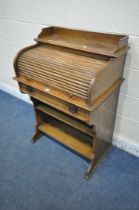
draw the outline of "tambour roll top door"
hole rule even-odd
[[[50,86],[55,87],[72,95],[79,97],[83,99],[88,99],[88,92],[89,86],[94,75],[98,71],[106,64],[104,60],[102,62],[101,60],[73,53],[72,51],[65,51],[64,48],[59,48],[45,44],[40,45],[35,47],[27,50],[21,53],[16,62],[16,67],[19,75],[22,75],[29,79],[33,79],[34,80]]]

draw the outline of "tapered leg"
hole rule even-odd
[[[95,135],[93,143],[93,153],[91,158],[86,172],[84,178],[88,180],[91,176],[100,162],[101,162],[104,156],[108,150],[109,149],[111,148],[111,144],[101,139],[100,139]]]
[[[30,142],[34,143],[40,138],[42,134],[40,130],[38,129],[39,125],[41,125],[43,122],[42,117],[41,119],[40,111],[36,109],[36,107],[34,99],[31,97],[31,99],[33,103],[34,110],[36,122],[35,131],[32,137],[32,141]]]
[[[93,137],[92,142],[93,140],[92,154],[92,158],[91,156],[90,162],[88,166],[87,171],[85,173],[84,178],[88,180],[90,177],[91,177],[95,162],[94,160],[95,158],[95,153],[94,152],[96,148],[96,135],[95,126],[92,126],[92,131]]]
[[[92,155],[92,159],[91,159],[86,172],[85,173],[84,178],[88,180],[90,177],[91,177],[94,166],[94,155]]]
[[[40,138],[42,134],[37,128],[37,126],[35,132],[32,137],[32,141],[30,142],[34,143]]]

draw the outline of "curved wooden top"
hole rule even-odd
[[[92,80],[95,76],[97,71],[98,72],[107,65],[107,61],[80,55],[73,53],[69,51],[64,51],[63,49],[50,46],[45,44],[40,44],[42,45],[37,45],[23,50],[18,57],[16,64],[16,68],[18,69],[18,73],[20,76],[24,76],[29,79],[33,79],[46,85],[51,87],[55,87],[61,90],[66,92],[70,95],[76,96],[83,99],[88,100],[88,93],[90,85]]]

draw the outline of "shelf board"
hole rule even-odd
[[[75,120],[68,116],[67,116],[61,112],[56,110],[51,107],[44,105],[40,105],[36,106],[36,108],[37,109],[57,119],[73,127],[78,130],[79,130],[84,133],[92,137],[93,139],[94,135],[93,130],[84,124],[79,122],[80,121],[75,121]]]
[[[63,144],[74,151],[87,158],[87,159],[91,159],[93,152],[93,145],[89,144],[87,139],[84,138],[90,138],[89,136],[82,134],[81,136],[79,131],[79,136],[77,135],[77,131],[72,133],[67,131],[67,125],[65,128],[63,123],[60,127],[55,124],[56,123],[47,122],[49,123],[44,123],[39,126],[38,129],[42,132],[53,138],[62,144]]]

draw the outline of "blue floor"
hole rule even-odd
[[[1,91],[0,92],[0,210],[139,210],[139,159],[125,152],[113,147],[95,172],[92,178],[88,182],[82,178],[87,167],[87,162],[45,136],[34,144],[30,143],[31,137],[34,130],[35,119],[31,105],[30,105],[7,94]]]

